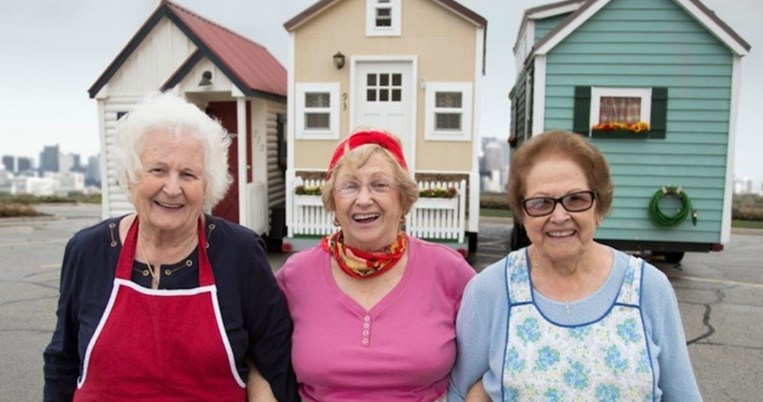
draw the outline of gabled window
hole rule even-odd
[[[454,141],[469,141],[471,137],[472,117],[472,85],[468,83],[427,83],[425,99],[425,140]]]
[[[296,85],[296,135],[296,139],[339,139],[339,83],[303,83]]]
[[[401,36],[401,0],[366,0],[366,36]]]
[[[661,87],[637,87],[629,88],[617,87],[576,87],[573,131],[580,134],[597,138],[665,138],[667,111],[667,88]]]

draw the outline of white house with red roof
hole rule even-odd
[[[111,63],[88,90],[90,97],[97,101],[102,161],[103,193],[102,218],[117,216],[131,212],[133,208],[121,186],[114,165],[114,139],[116,122],[147,95],[157,91],[174,91],[220,120],[232,137],[229,157],[231,174],[234,182],[227,196],[212,212],[216,215],[251,228],[260,234],[271,235],[270,213],[273,209],[274,231],[282,231],[283,221],[285,152],[284,132],[286,111],[287,71],[267,49],[255,42],[167,0],[163,0]]]

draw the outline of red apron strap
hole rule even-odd
[[[215,285],[215,282],[211,267],[207,253],[207,246],[208,246],[205,234],[203,221],[200,216],[198,223],[198,247],[197,245],[198,253],[199,275],[199,286]]]
[[[137,214],[128,231],[119,258],[116,273],[116,278],[127,280],[130,280],[133,266],[133,262],[136,252],[139,221]]]

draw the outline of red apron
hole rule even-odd
[[[198,254],[199,288],[172,290],[155,290],[142,287],[130,281],[139,227],[137,216],[129,230],[119,258],[113,290],[103,315],[87,348],[81,375],[73,401],[232,401],[241,402],[246,400],[245,383],[239,375],[221,317],[214,278],[204,245],[206,241],[201,220],[198,229],[199,243]]]

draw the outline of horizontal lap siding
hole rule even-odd
[[[712,243],[720,242],[723,201],[726,176],[732,59],[731,52],[671,0],[613,0],[548,53],[547,60],[545,127],[549,129],[572,129],[575,86],[621,86],[668,87],[667,137],[662,140],[633,140],[591,139],[608,157],[615,186],[615,196],[612,211],[595,235],[600,239],[666,241]],[[648,205],[655,191],[666,185],[681,186],[686,191],[699,215],[697,226],[692,225],[691,217],[673,230],[655,228],[648,220]],[[664,213],[671,215],[677,204],[666,198]]]

